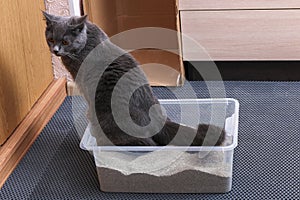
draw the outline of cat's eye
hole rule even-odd
[[[68,41],[64,40],[62,42],[63,45],[68,45],[70,43]]]
[[[53,38],[49,38],[48,40],[50,43],[54,43],[54,39]]]

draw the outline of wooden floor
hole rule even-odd
[[[16,129],[7,141],[0,148],[0,188],[2,187],[6,180],[15,168],[19,162],[28,150],[39,134],[48,122],[65,99],[66,95],[66,79],[60,79],[58,80],[54,80],[40,98],[29,113],[21,123]]]

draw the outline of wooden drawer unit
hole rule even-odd
[[[244,0],[179,0],[178,5],[179,10],[213,10],[220,9],[218,10],[231,9],[289,9],[300,8],[300,1],[298,0]]]
[[[187,1],[181,0],[179,4],[182,33],[188,37],[182,37],[182,49],[184,60],[196,61],[194,60],[209,60],[207,54],[199,52],[194,46],[193,42],[187,38],[191,38],[203,47],[212,60],[300,60],[300,10],[291,8],[300,8],[300,2],[291,0],[284,4],[279,1],[274,1],[273,8],[269,1],[262,1],[256,0],[252,2],[244,1],[224,1],[203,1],[199,0]]]

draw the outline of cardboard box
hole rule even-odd
[[[173,15],[173,17],[176,13],[175,5],[176,7],[176,1],[174,0],[153,0],[149,1],[143,0],[115,0],[116,4],[117,14],[118,16],[123,15],[135,16],[142,15],[153,15],[151,16],[158,15]]]
[[[176,0],[118,0],[84,0],[84,13],[89,15],[89,20],[96,24],[106,32],[110,38],[112,36],[112,41],[122,48],[131,52],[141,65],[149,81],[152,86],[179,86],[183,84],[184,80],[184,69],[181,54],[178,32],[180,29],[179,24],[179,19]],[[125,30],[129,32],[138,28],[145,28],[147,27],[156,27],[156,30],[161,27],[161,35],[143,33],[140,35],[132,37],[133,42],[128,42],[128,38],[114,38],[115,35],[123,34]]]

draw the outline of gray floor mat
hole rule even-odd
[[[68,97],[25,156],[4,185],[0,193],[0,199],[231,199],[300,199],[299,193],[300,189],[300,151],[299,147],[300,131],[300,82],[225,82],[226,96],[238,99],[240,103],[239,143],[234,152],[233,179],[232,191],[225,194],[152,194],[104,193],[100,191],[93,159],[89,153],[79,148],[79,136],[73,124],[72,109],[72,98]],[[209,94],[205,82],[193,82],[191,83],[198,98],[208,98]],[[171,92],[165,88],[156,87],[153,92],[160,98],[174,98]],[[183,93],[185,98],[191,98],[186,89],[182,88]],[[82,118],[82,130],[87,122]],[[221,88],[215,88],[216,93],[221,92]]]

